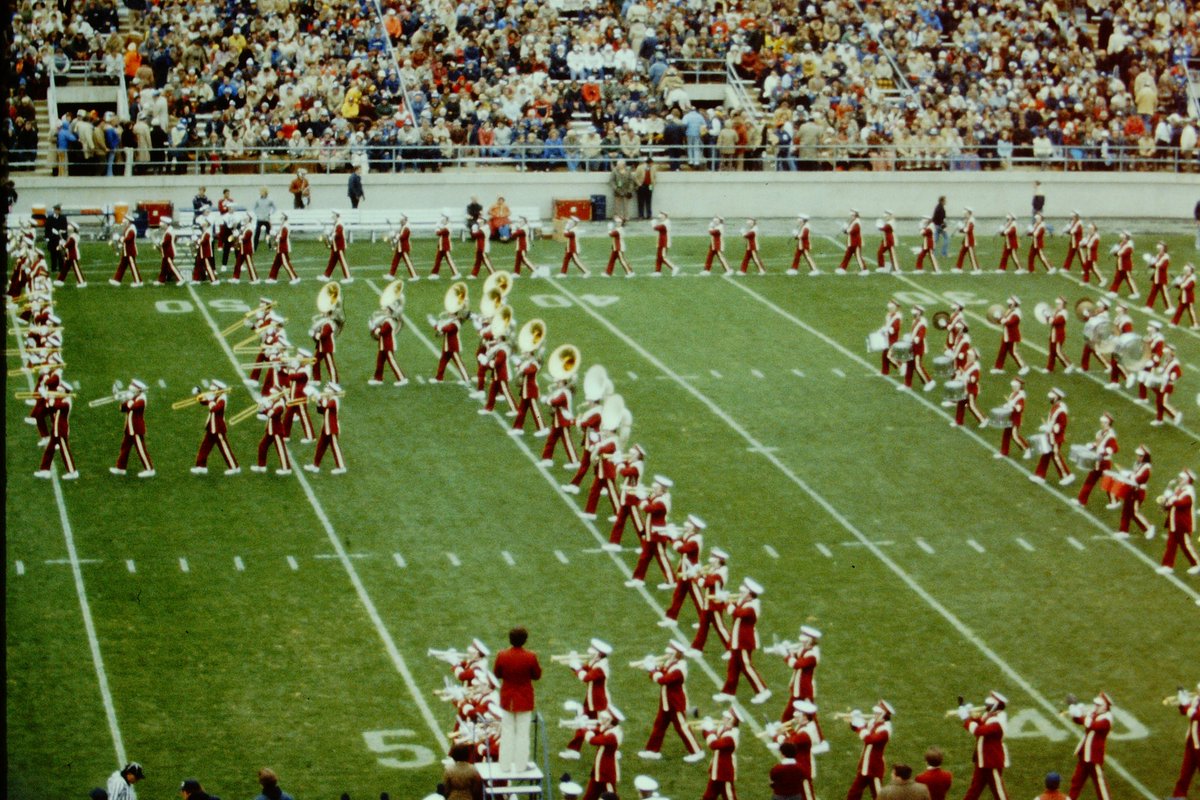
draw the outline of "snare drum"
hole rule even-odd
[[[1100,481],[1100,485],[1101,489],[1113,497],[1118,500],[1124,500],[1136,488],[1133,482],[1124,480],[1125,476],[1120,473],[1113,471],[1106,471]]]
[[[1046,455],[1052,453],[1052,448],[1050,436],[1046,433],[1039,433],[1029,436],[1030,449],[1038,456]]]
[[[1012,409],[1006,405],[1000,407],[992,408],[989,413],[989,424],[991,427],[1004,428],[1010,428],[1013,426],[1012,419]]]
[[[899,341],[891,346],[890,353],[893,361],[902,363],[912,361],[914,357],[912,341],[906,338]]]
[[[1070,445],[1069,452],[1069,459],[1082,470],[1090,471],[1095,470],[1099,462],[1099,453],[1086,445],[1078,444]]]
[[[888,337],[886,332],[881,329],[869,333],[866,338],[866,349],[868,353],[874,353],[888,350]]]
[[[938,378],[945,379],[951,378],[955,372],[953,355],[942,355],[936,357],[932,360],[934,373]]]
[[[955,380],[944,381],[943,387],[944,391],[943,399],[947,401],[957,402],[967,399],[967,393],[966,385],[963,381]]]

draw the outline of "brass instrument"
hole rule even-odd
[[[13,394],[16,400],[33,400],[45,398],[58,398],[69,397],[71,393],[58,391],[52,391],[43,393],[35,391],[20,391]]]
[[[479,313],[482,318],[491,318],[503,304],[504,300],[504,295],[497,289],[492,289],[485,292],[480,301],[480,309]]]
[[[397,306],[395,316],[403,312],[405,302],[404,291],[404,280],[398,279],[388,285],[379,296],[379,301],[380,309],[387,310],[391,310],[393,306]]]
[[[490,332],[495,339],[499,339],[507,335],[511,327],[514,313],[512,307],[506,304],[500,307],[492,318],[490,325]]]
[[[588,402],[599,403],[613,391],[611,382],[604,367],[598,364],[593,364],[585,374],[583,384],[584,397]]]
[[[581,361],[580,351],[574,345],[564,344],[554,350],[550,355],[547,369],[551,377],[557,381],[564,381],[571,380],[578,371]]]
[[[275,306],[274,301],[267,301],[259,304],[256,308],[244,313],[241,318],[227,327],[221,332],[223,336],[227,336],[231,335],[248,320],[259,313],[268,311]]]
[[[443,299],[443,306],[446,313],[453,315],[458,314],[469,302],[469,292],[466,282],[458,281],[448,287]]]
[[[1162,699],[1162,705],[1167,707],[1179,705],[1185,705],[1191,702],[1193,695],[1192,695],[1181,688],[1176,694],[1169,695]],[[1180,691],[1186,699],[1181,704],[1181,700]]]
[[[6,350],[6,356],[12,357],[24,355],[28,353],[33,354],[47,354],[61,352],[61,347],[26,347],[24,348],[12,348]]]
[[[1088,298],[1081,298],[1074,304],[1074,313],[1078,320],[1085,322],[1095,313],[1096,304]]]
[[[1165,486],[1163,491],[1156,499],[1156,504],[1165,511],[1167,503],[1174,494],[1178,484],[1178,478],[1172,478]]]
[[[690,729],[695,730],[716,730],[719,722],[711,717],[707,716],[703,718],[688,720],[687,724]]]
[[[762,731],[755,735],[759,738],[767,741],[771,741],[781,735],[793,733],[797,731],[795,717],[789,717],[788,720],[781,722],[776,721],[767,724]]]
[[[800,645],[798,643],[787,640],[773,644],[763,649],[763,653],[786,657],[795,651],[799,649]]]
[[[427,651],[427,656],[443,661],[450,664],[456,664],[468,659],[468,655],[464,652],[460,652],[453,649],[441,649],[429,648]]]
[[[559,719],[558,726],[562,728],[592,730],[598,727],[602,724],[601,720],[580,715],[576,717],[567,719]]]
[[[549,656],[552,662],[567,665],[573,662],[586,662],[589,658],[588,654],[582,652],[582,654],[573,650],[565,654],[557,654]]]
[[[391,319],[398,321],[396,316],[391,310],[385,309],[381,309],[372,313],[367,322],[369,334],[376,339],[381,338],[378,329],[386,320]]]
[[[227,418],[228,426],[233,426],[238,424],[263,410],[258,402]]]
[[[951,315],[945,311],[939,311],[934,313],[932,317],[933,325],[937,330],[946,330],[949,326]]]
[[[36,364],[32,364],[11,369],[7,373],[9,377],[15,377],[23,374],[36,372],[42,369],[61,369],[66,366],[65,362],[52,364],[46,363]]]
[[[993,324],[998,324],[1002,318],[1004,313],[1004,307],[997,303],[996,303],[989,306],[986,312],[986,319]]]
[[[228,387],[223,389],[212,389],[206,380],[203,385],[203,390],[199,387],[193,387],[191,397],[185,398],[175,402],[171,406],[171,410],[180,410],[191,406],[200,404],[202,400],[211,400],[221,395],[229,393],[230,389]]]
[[[531,354],[539,349],[546,336],[546,325],[543,320],[536,318],[530,320],[523,325],[518,333],[517,341],[519,350],[525,354]]]
[[[92,408],[120,401],[124,402],[130,395],[120,380],[114,382],[111,388],[111,395],[90,400],[87,407]]]
[[[25,335],[29,332],[34,332],[49,333],[63,330],[64,326],[46,325],[30,325],[28,330],[13,328],[8,329],[8,334],[15,336]]]
[[[270,369],[282,367],[288,365],[289,360],[285,359],[272,359],[259,362],[239,363],[238,367],[243,370],[266,369]]]
[[[1034,308],[1033,315],[1037,321],[1044,325],[1050,324],[1052,314],[1052,310],[1048,303],[1042,302],[1038,302]]]
[[[506,298],[513,285],[512,275],[508,271],[500,270],[488,276],[483,286],[483,291],[485,295],[493,289],[498,290],[503,298]]]
[[[835,719],[848,722],[856,716],[865,717],[860,711],[857,715],[852,711],[843,711],[841,712],[834,712],[828,716],[830,716]]]
[[[256,352],[258,348],[257,344],[261,338],[260,332],[256,332],[236,343],[232,346],[232,350],[236,353]]]
[[[321,321],[326,318],[330,319],[334,325],[334,335],[339,336],[345,326],[345,317],[343,305],[343,297],[340,285],[332,281],[323,285],[317,297],[316,304],[320,314],[314,316],[312,321],[314,327]]]
[[[968,706],[968,717],[978,717],[988,710],[985,706]],[[960,710],[956,708],[947,711],[944,717],[948,718],[958,716]]]
[[[640,660],[628,662],[630,667],[647,671],[654,671],[664,666],[675,658],[670,652],[656,656],[652,655],[648,655]]]

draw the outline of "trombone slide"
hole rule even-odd
[[[117,395],[108,396],[94,399],[88,402],[88,407],[93,408],[124,400],[124,397]]]
[[[986,711],[986,707],[982,706],[970,706],[968,709],[969,716],[977,716],[982,714]],[[948,718],[956,716],[959,714],[959,709],[955,708],[947,711],[945,715]]]

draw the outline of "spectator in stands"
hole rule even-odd
[[[261,788],[261,792],[254,800],[293,800],[292,796],[282,790],[279,786],[279,780],[277,774],[269,768],[265,767],[259,770],[258,777],[258,782]]]
[[[289,191],[293,197],[293,209],[302,209],[306,207],[310,201],[311,195],[311,188],[307,176],[307,170],[303,168],[299,168],[289,186]],[[295,134],[299,134],[298,130]]]
[[[484,795],[482,777],[474,764],[469,763],[470,753],[470,745],[459,743],[451,748],[449,755],[454,762],[445,768],[442,784],[445,800],[483,800]]]
[[[57,173],[61,178],[70,175],[70,163],[72,146],[78,143],[78,136],[71,130],[71,115],[68,111],[61,119],[56,138],[56,157]]]
[[[365,196],[361,174],[361,167],[355,166],[349,177],[348,184],[348,195],[352,208],[357,209],[360,202],[365,201]]]

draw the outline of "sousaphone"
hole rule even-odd
[[[604,400],[601,410],[601,428],[606,431],[615,432],[619,430],[626,413],[626,408],[622,396],[618,394],[613,394]]]
[[[521,328],[518,334],[517,341],[519,350],[523,353],[528,354],[538,350],[546,335],[546,325],[543,320],[535,318],[528,321]]]
[[[502,297],[506,297],[511,290],[513,284],[512,275],[509,271],[499,270],[488,276],[483,286],[483,290],[486,295],[490,290],[495,289],[499,291]]]
[[[504,303],[504,295],[497,289],[493,288],[484,292],[484,296],[480,299],[480,315],[485,318],[491,318]]]
[[[1051,322],[1052,310],[1048,303],[1040,302],[1035,305],[1033,313],[1036,320],[1045,325],[1047,325]]]
[[[492,318],[490,325],[490,331],[493,337],[497,339],[501,338],[507,335],[512,325],[513,313],[511,306],[503,305]]]
[[[1004,314],[1004,307],[1000,304],[996,303],[989,306],[986,312],[986,319],[993,324],[999,324]]]
[[[573,344],[562,344],[551,353],[547,367],[550,376],[557,381],[568,381],[573,379],[579,370],[581,363],[580,351]]]
[[[343,297],[340,285],[336,283],[331,282],[323,285],[317,296],[316,304],[320,314],[313,321],[315,325],[322,317],[328,317],[335,325],[334,335],[340,335],[345,325],[345,316],[343,306]]]
[[[1095,314],[1096,304],[1091,300],[1087,298],[1080,298],[1074,306],[1074,313],[1078,320],[1085,322]]]
[[[461,281],[453,284],[448,288],[444,296],[443,303],[444,308],[447,313],[452,315],[457,314],[467,305],[469,297],[467,285]]]
[[[950,324],[951,315],[945,311],[938,311],[933,314],[932,319],[935,329],[942,330],[946,330]]]
[[[382,310],[394,312],[393,316],[403,312],[405,303],[404,288],[404,281],[398,279],[389,284],[383,291],[379,298],[379,305]]]
[[[583,390],[585,399],[590,402],[601,402],[609,391],[607,387],[611,386],[606,370],[602,365],[594,364],[585,373],[583,384]]]

